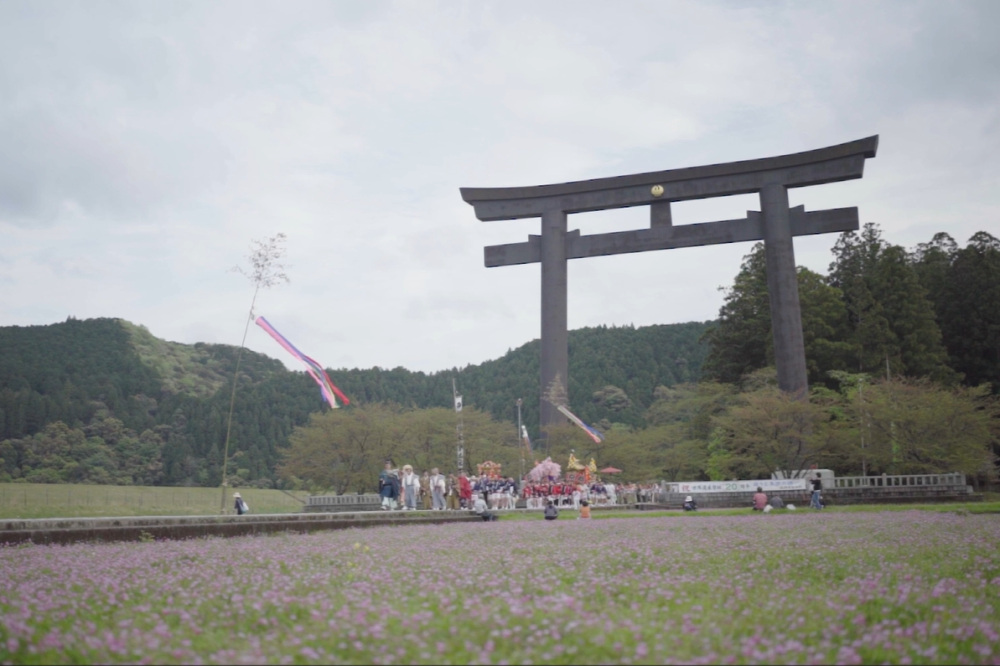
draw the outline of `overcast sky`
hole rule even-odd
[[[458,188],[545,184],[779,155],[880,135],[878,157],[867,161],[863,180],[790,191],[791,203],[809,210],[858,205],[862,222],[877,222],[888,241],[910,248],[945,230],[962,245],[979,229],[1000,236],[1000,1],[836,2],[379,1],[331,2],[60,2],[0,1],[0,325],[33,325],[96,317],[122,317],[169,341],[240,344],[253,290],[246,278],[227,269],[245,263],[251,241],[286,233],[289,283],[261,293],[255,309],[304,352],[329,368],[398,367],[434,372],[494,359],[540,335],[540,265],[484,268],[483,246],[524,241],[540,231],[539,219],[480,223]],[[569,266],[569,327],[659,324],[714,319],[749,243],[575,260]],[[754,195],[674,204],[674,224],[734,218],[760,207]],[[570,226],[586,234],[648,227],[648,208],[570,216]],[[826,274],[836,235],[796,239],[796,262]],[[302,368],[259,328],[251,327],[247,347]]]

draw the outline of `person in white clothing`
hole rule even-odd
[[[416,510],[417,506],[417,501],[420,491],[420,480],[419,475],[415,474],[411,465],[405,465],[403,469],[402,483],[404,502],[404,510]]]
[[[446,480],[445,476],[440,473],[438,468],[433,468],[430,478],[430,482],[432,502],[432,510],[445,510],[445,502]]]

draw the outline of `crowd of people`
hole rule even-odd
[[[488,509],[494,511],[515,509],[518,494],[518,484],[513,478],[493,475],[442,474],[437,467],[419,474],[408,464],[398,468],[391,461],[387,461],[379,477],[378,492],[382,499],[381,505],[383,510],[472,510],[476,498],[482,497]]]
[[[615,484],[596,482],[588,483],[575,483],[563,481],[554,481],[539,483],[526,483],[522,489],[522,496],[525,500],[527,509],[544,509],[550,501],[557,507],[571,507],[578,510],[582,502],[586,502],[590,505],[603,506],[617,504],[619,497]]]
[[[652,501],[658,488],[655,484],[633,484],[617,485],[600,481],[578,482],[563,480],[518,483],[513,477],[496,474],[442,474],[437,467],[419,474],[408,464],[397,468],[391,460],[386,462],[378,482],[378,492],[382,499],[382,510],[473,510],[476,499],[481,498],[489,511],[494,512],[515,509],[519,499],[524,499],[526,508],[543,510],[549,502],[558,507],[578,509],[585,503],[588,507]]]
[[[382,510],[472,510],[495,517],[496,512],[515,509],[519,499],[524,499],[526,509],[544,511],[550,507],[579,510],[584,506],[589,517],[590,506],[628,505],[658,501],[661,490],[657,484],[615,484],[598,480],[586,481],[569,473],[566,479],[551,479],[543,482],[524,481],[520,485],[514,478],[496,473],[499,466],[489,469],[490,473],[471,475],[465,473],[444,475],[435,467],[418,475],[410,464],[397,468],[391,460],[386,462],[378,483]],[[776,508],[786,508],[779,496],[769,498],[759,486],[751,501],[753,510],[766,512]],[[811,508],[823,509],[821,476],[817,473],[810,481]],[[681,507],[688,512],[697,510],[697,502],[688,495]],[[234,495],[237,513],[248,512],[238,493]]]

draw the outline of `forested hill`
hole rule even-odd
[[[186,345],[157,339],[144,328],[118,319],[103,318],[29,327],[0,327],[0,481],[21,478],[43,482],[74,482],[217,485],[220,480],[226,421],[238,348],[226,345]],[[707,322],[643,327],[600,327],[570,331],[570,404],[586,420],[639,424],[657,386],[697,380],[707,349],[699,340],[708,326]],[[524,398],[523,419],[534,432],[538,418],[538,340],[510,351],[498,360],[432,373],[376,369],[330,370],[331,378],[355,403],[392,402],[417,408],[451,406],[453,378],[467,405],[491,412],[496,419],[515,420],[517,398]],[[310,413],[324,409],[315,384],[302,372],[291,372],[278,360],[247,350],[242,357],[231,439],[231,472],[240,482],[268,486],[275,480],[274,468],[293,428],[306,422]]]
[[[660,385],[669,386],[697,379],[708,348],[699,340],[710,323],[689,323],[640,327],[600,327],[579,329],[569,333],[569,395],[571,408],[586,421],[595,423],[603,420],[640,425],[643,412],[653,401],[653,390]],[[453,378],[465,404],[488,411],[497,419],[516,421],[516,399],[523,398],[522,419],[533,431],[537,429],[539,402],[539,341],[535,340],[507,353],[499,359],[430,374],[398,368],[391,370],[373,369],[331,371],[331,378],[351,399],[361,402],[394,402],[405,406],[430,407],[451,406]]]

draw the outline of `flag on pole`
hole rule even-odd
[[[264,317],[260,316],[255,319],[255,323],[259,326],[273,338],[287,351],[306,365],[306,371],[320,387],[322,395],[332,408],[339,408],[337,397],[346,405],[349,404],[349,400],[332,382],[322,366],[314,360],[301,352],[272,326]]]
[[[526,425],[522,425],[522,439],[526,449],[530,454],[531,448],[531,441],[527,430]]]
[[[603,441],[603,435],[593,427],[589,426],[563,406],[557,406],[557,410],[565,416],[572,422],[585,431],[595,443],[599,443]]]
[[[456,412],[462,412],[462,396],[457,394],[454,397],[454,406]]]

